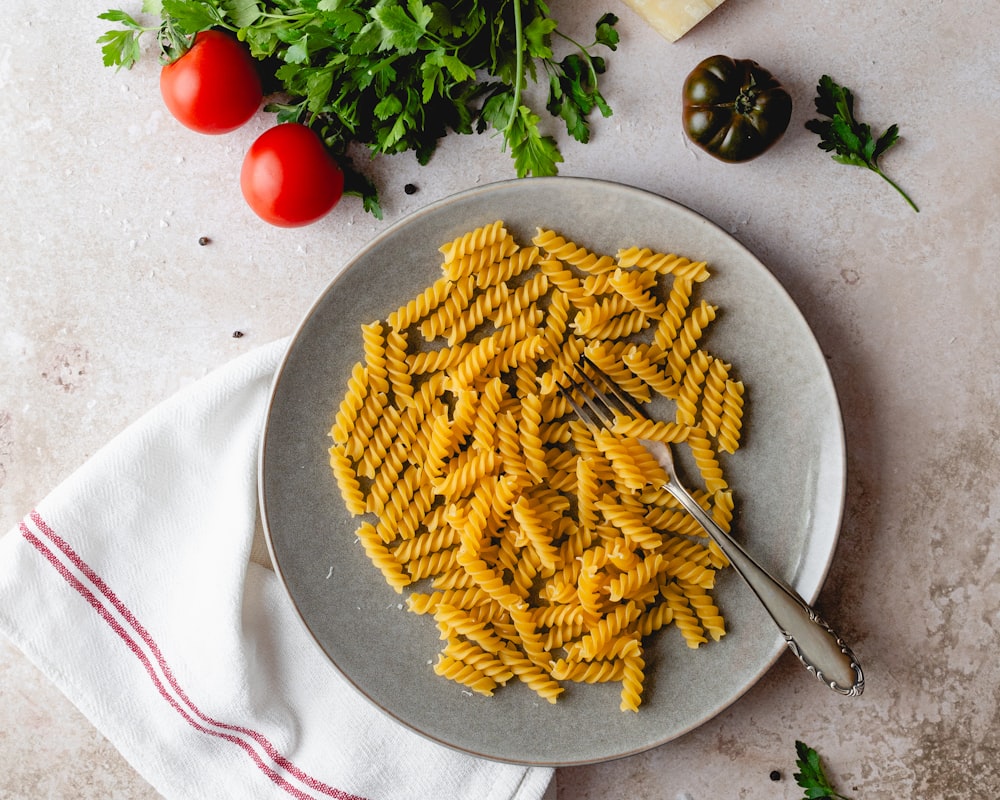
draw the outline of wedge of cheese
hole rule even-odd
[[[669,41],[675,42],[702,20],[712,11],[722,4],[725,0],[624,0],[625,4],[630,7],[646,20],[650,25]]]

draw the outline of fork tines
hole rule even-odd
[[[567,372],[566,376],[571,388],[558,387],[566,398],[579,418],[587,424],[611,429],[616,416],[624,414],[639,419],[647,418],[644,412],[636,406],[632,399],[590,358],[585,353],[577,371],[588,388],[589,392]],[[583,366],[589,366],[596,376],[608,388],[606,393],[587,373]],[[582,404],[573,397],[575,392],[582,400]]]

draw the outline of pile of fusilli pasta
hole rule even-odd
[[[356,534],[374,565],[398,592],[409,586],[408,610],[434,616],[444,644],[434,671],[486,696],[515,676],[552,703],[564,690],[563,682],[620,681],[622,710],[638,710],[644,678],[643,639],[672,622],[691,648],[724,635],[724,620],[708,592],[726,558],[662,488],[663,472],[634,436],[688,446],[704,484],[694,495],[728,531],[734,504],[717,455],[739,447],[744,384],[731,378],[729,365],[699,346],[717,308],[693,299],[694,287],[709,277],[705,263],[633,247],[610,256],[593,253],[544,228],[524,247],[498,221],[470,232],[442,247],[442,276],[422,293],[380,321],[363,326],[364,357],[354,367],[331,429],[330,464],[348,510],[363,519]],[[575,416],[558,389],[579,365],[584,353],[641,403],[658,394],[675,401],[676,419],[656,422],[619,417],[613,430],[594,436]]]

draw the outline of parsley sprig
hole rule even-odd
[[[160,64],[167,64],[177,59],[190,48],[194,36],[177,28],[169,17],[161,19],[157,24],[148,26],[140,23],[131,15],[121,10],[112,10],[99,14],[97,18],[121,24],[120,28],[110,30],[101,35],[96,42],[102,46],[104,66],[113,66],[117,69],[131,69],[142,57],[141,40],[146,34],[156,33],[160,48]],[[154,0],[147,0],[144,11]]]
[[[447,3],[425,0],[144,0],[144,11],[160,16],[162,25],[147,28],[122,11],[108,11],[100,17],[123,26],[100,37],[105,65],[130,68],[140,57],[139,39],[149,31],[169,29],[187,37],[210,28],[227,29],[246,42],[252,55],[268,67],[281,97],[267,106],[282,121],[300,121],[316,130],[335,154],[347,160],[348,149],[360,144],[374,155],[413,152],[421,165],[427,163],[445,134],[496,131],[513,159],[517,177],[555,175],[563,158],[554,136],[543,130],[541,114],[524,99],[527,84],[548,81],[545,111],[562,122],[575,141],[590,140],[590,115],[596,108],[605,118],[613,113],[598,87],[607,65],[597,53],[599,46],[614,51],[619,43],[615,14],[606,13],[597,20],[593,42],[580,44],[561,33],[544,0],[457,0]],[[348,170],[348,192],[362,196],[367,210],[379,217],[377,190],[360,172]],[[557,56],[553,41],[562,42],[569,54]]]
[[[879,168],[878,160],[899,138],[899,126],[893,123],[879,136],[873,136],[870,126],[857,120],[854,113],[854,96],[850,90],[837,84],[829,75],[823,75],[818,83],[815,101],[816,111],[829,119],[814,119],[807,122],[804,127],[822,137],[818,147],[833,154],[832,158],[839,163],[867,168],[877,174],[893,186],[915,211],[920,211],[910,197]]]
[[[800,770],[793,775],[797,783],[805,791],[804,800],[851,800],[836,791],[826,776],[823,766],[817,751],[800,741],[796,741],[795,745],[797,757],[796,766]]]

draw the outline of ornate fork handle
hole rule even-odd
[[[642,440],[666,469],[670,480],[663,488],[679,501],[718,545],[733,567],[759,599],[781,631],[789,647],[805,667],[830,688],[845,696],[859,696],[864,689],[864,677],[860,666],[852,651],[829,625],[788,585],[768,572],[716,523],[693,498],[676,477],[669,452],[661,459],[662,443]]]

